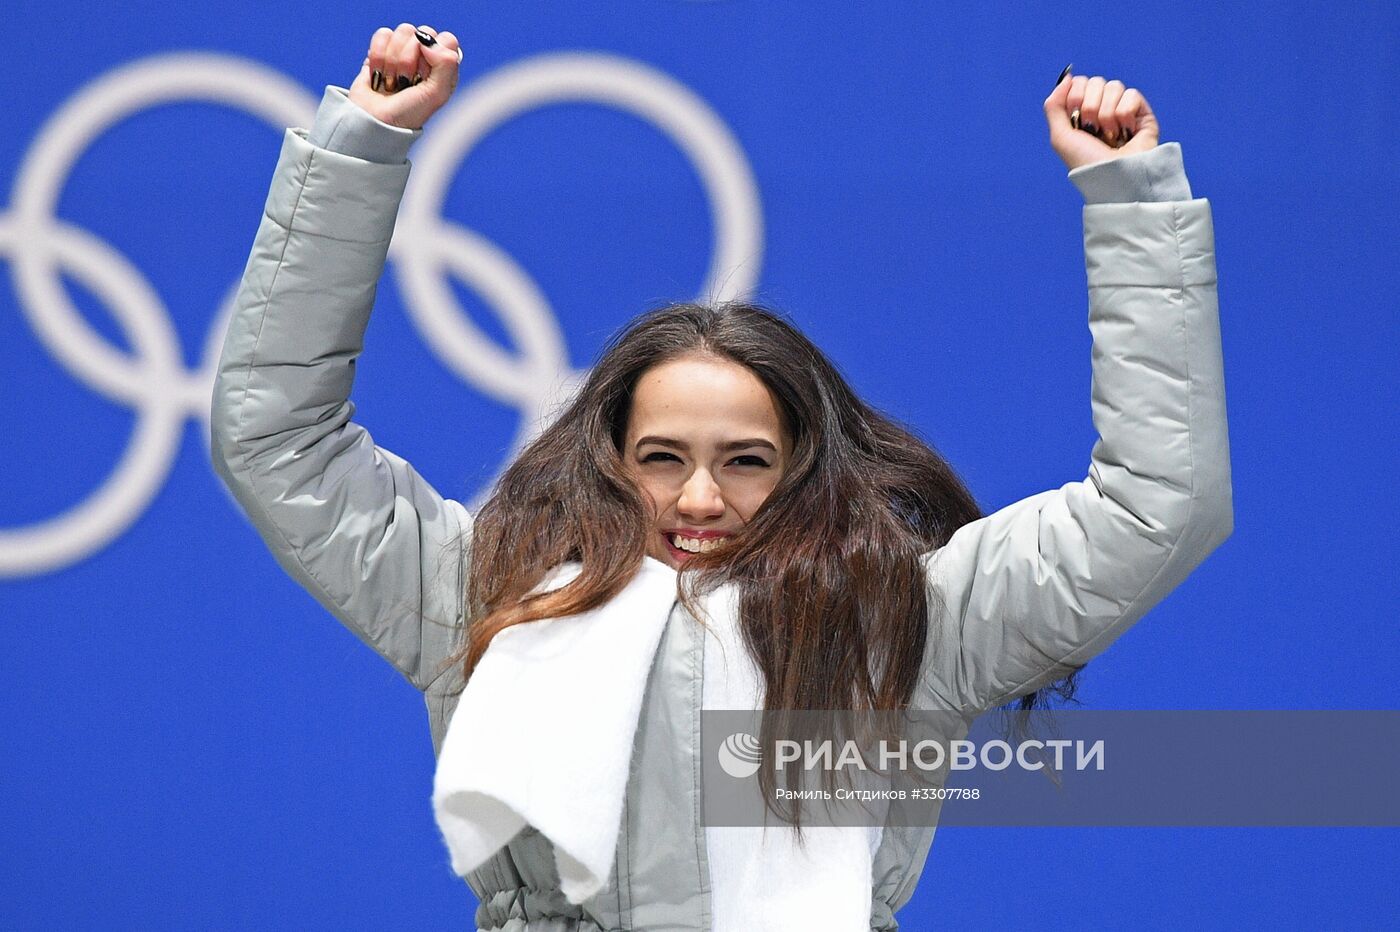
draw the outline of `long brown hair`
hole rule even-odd
[[[830,360],[782,314],[758,304],[731,301],[717,304],[673,303],[645,312],[614,336],[564,412],[510,464],[473,524],[466,587],[467,639],[453,657],[468,679],[494,636],[509,626],[591,610],[624,589],[642,562],[653,523],[645,498],[625,471],[622,447],[635,386],[647,369],[685,354],[704,354],[734,361],[750,369],[775,395],[793,440],[793,456],[777,486],[730,545],[686,560],[680,571],[680,598],[698,621],[703,615],[692,597],[725,579],[738,584],[741,633],[765,685],[765,710],[899,710],[907,707],[917,684],[931,616],[920,556],[946,543],[956,529],[983,515],[976,501],[944,458],[913,432],[862,402]],[[531,595],[551,568],[571,559],[582,564],[580,575],[563,589]]]

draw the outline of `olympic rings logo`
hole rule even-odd
[[[76,564],[112,542],[139,518],[169,476],[187,419],[195,419],[207,437],[214,372],[239,283],[232,282],[207,334],[199,367],[186,369],[171,316],[144,274],[107,242],[56,217],[56,204],[81,153],[108,129],[146,108],[182,101],[207,101],[237,108],[282,128],[311,125],[318,99],[283,74],[232,55],[179,53],[150,57],[109,72],[82,89],[45,123],[20,165],[9,214],[0,214],[0,253],[10,256],[20,306],[40,342],[76,379],[138,415],[130,442],[107,480],[66,512],[29,525],[0,530],[0,578],[36,575]],[[403,199],[388,257],[405,273],[394,275],[410,319],[430,350],[464,382],[520,410],[520,426],[501,468],[540,432],[560,395],[576,388],[583,374],[572,371],[557,318],[532,278],[498,246],[440,216],[455,170],[487,134],[516,115],[552,103],[590,103],[622,109],[656,126],[691,161],[709,201],[714,235],[711,260],[699,295],[721,301],[748,293],[756,282],[762,253],[763,226],[756,182],[733,134],[701,98],[667,74],[633,60],[601,53],[555,53],[536,56],[496,70],[461,88],[414,147],[412,174]],[[134,351],[129,356],[92,329],[70,301],[59,274],[66,273],[106,304]],[[460,306],[449,286],[448,275],[471,287],[498,316],[519,352],[509,352],[480,330]]]

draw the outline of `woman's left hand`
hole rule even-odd
[[[1101,76],[1065,76],[1044,103],[1052,147],[1070,169],[1152,149],[1158,144],[1159,129],[1155,114],[1137,88],[1127,88],[1118,79],[1107,81]]]

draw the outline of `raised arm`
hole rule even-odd
[[[420,131],[414,124],[388,124],[350,101],[362,89],[328,87],[311,130],[288,129],[225,339],[212,397],[211,448],[213,464],[280,564],[326,608],[420,689],[427,686],[454,645],[472,517],[459,502],[443,498],[403,459],[375,444],[367,430],[354,421],[350,389],[409,168],[405,153]],[[452,70],[452,83],[439,71],[438,84],[411,87],[412,92],[450,94],[458,61],[455,39],[445,32],[437,54],[422,53],[427,67]],[[368,59],[356,84],[369,85]],[[398,52],[392,42],[383,42],[382,56]]]
[[[1083,217],[1092,347],[1092,415],[1097,434],[1086,479],[1026,498],[958,530],[947,543],[924,558],[930,595],[943,609],[931,616],[924,682],[924,700],[977,714],[1063,677],[1098,654],[1173,589],[1232,532],[1233,514],[1210,202],[1191,196],[1177,143],[1156,145],[1156,124],[1152,119],[1150,146],[1142,146],[1143,125],[1133,139],[1140,149],[1114,159],[1077,163],[1057,145],[1086,201]],[[1057,126],[1052,103],[1065,118],[1065,86],[1047,104],[1053,139]],[[1093,128],[1073,128],[1076,137],[1087,137]]]

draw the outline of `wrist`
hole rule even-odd
[[[346,88],[333,85],[327,85],[313,125],[308,134],[308,140],[314,145],[368,161],[390,164],[401,164],[407,161],[407,154],[413,142],[422,134],[422,130],[396,126],[379,120],[350,99]]]
[[[1193,196],[1184,169],[1180,144],[1176,142],[1166,142],[1142,152],[1102,160],[1070,170],[1068,176],[1082,194],[1086,203],[1117,203],[1141,201],[1168,201],[1191,200]]]

